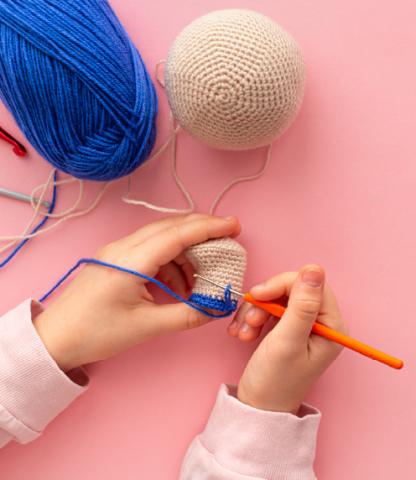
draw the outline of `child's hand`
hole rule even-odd
[[[156,305],[146,286],[146,282],[127,274],[95,265],[87,265],[55,302],[34,319],[34,324],[47,349],[63,371],[67,371],[82,365],[107,358],[138,343],[167,332],[195,327],[207,322],[208,318],[182,303]],[[106,246],[99,251],[97,256],[100,260],[133,269],[152,277],[157,276],[182,296],[193,282],[191,268],[183,253],[189,246],[214,238],[238,235],[240,227],[237,219],[195,214],[183,217],[172,217],[147,225],[129,236]]]
[[[262,301],[271,301],[289,297],[287,310],[282,318],[263,340],[251,358],[240,381],[238,389],[238,398],[243,402],[260,409],[275,411],[297,413],[307,391],[323,372],[334,360],[341,351],[341,347],[337,344],[310,333],[313,323],[317,321],[330,327],[346,333],[346,327],[343,321],[334,295],[324,279],[324,271],[319,266],[311,265],[303,268],[298,274],[290,272],[275,276],[263,284],[253,287],[251,293],[255,299]],[[269,316],[266,312],[244,303],[229,328],[230,334],[244,340],[256,339]]]

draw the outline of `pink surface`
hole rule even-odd
[[[411,0],[402,0],[393,7],[390,1],[354,0],[346,2],[294,0],[286,1],[165,1],[137,2],[133,0],[111,1],[141,51],[150,69],[163,57],[181,28],[199,15],[221,7],[250,7],[273,17],[295,36],[303,48],[308,73],[305,103],[293,128],[275,145],[274,160],[266,178],[234,190],[222,204],[219,213],[239,215],[243,228],[241,240],[249,251],[248,286],[276,272],[296,269],[306,262],[320,262],[326,269],[354,336],[405,359],[406,366],[400,373],[346,351],[316,387],[307,400],[323,410],[316,465],[319,479],[414,479],[415,407],[415,252],[415,151],[416,69],[414,62],[416,4]],[[1,478],[9,480],[145,478],[155,480],[175,479],[189,441],[204,425],[220,381],[236,382],[253,346],[240,344],[226,335],[224,320],[198,330],[163,338],[138,347],[114,359],[91,367],[91,390],[58,418],[41,439],[27,446],[11,445],[0,452]],[[87,218],[71,221],[46,237],[33,241],[0,276],[0,311],[6,311],[27,296],[40,296],[78,257],[92,254],[97,247],[157,218],[156,214],[123,204],[118,200],[126,184],[118,181],[96,211]],[[206,211],[216,192],[234,175],[253,171],[259,164],[260,152],[232,154],[210,150],[182,133],[179,142],[180,169],[185,182],[191,186],[200,210]],[[30,149],[30,158],[21,161],[1,142],[1,186],[29,190],[44,180],[50,167]],[[153,167],[136,173],[137,190],[144,198],[181,206],[183,201],[171,182],[166,155]],[[2,233],[11,234],[21,229],[31,214],[28,207],[1,199]],[[22,137],[6,109],[0,107],[0,124]],[[167,108],[161,91],[160,141],[166,136]],[[69,189],[64,196],[69,203],[71,197]]]

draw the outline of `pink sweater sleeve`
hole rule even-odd
[[[299,416],[257,410],[241,403],[235,397],[235,388],[222,385],[216,403],[204,432],[196,437],[189,449],[183,464],[180,479],[186,480],[310,480],[315,478],[312,467],[314,456],[316,436],[320,418],[319,412],[308,406],[303,406]],[[34,328],[32,321],[41,308],[36,302],[28,300],[0,318],[0,448],[13,439],[21,443],[26,443],[38,437],[47,425],[51,421],[84,391],[88,379],[81,369],[71,374],[79,383],[73,382],[57,365],[50,356]]]
[[[218,394],[217,400],[205,429],[192,443],[183,462],[180,479],[185,480],[311,480],[316,478],[313,471],[313,465],[317,432],[320,420],[320,412],[309,406],[303,405],[298,416],[290,414],[257,410],[238,401],[235,396],[235,387],[222,385]]]
[[[73,382],[58,366],[50,356],[32,324],[32,318],[41,311],[41,306],[36,302],[28,300],[0,318],[0,448],[13,439],[21,443],[26,443],[38,437],[50,421],[54,418],[86,389],[79,384],[85,385],[88,381],[86,375],[80,370],[72,373],[78,377],[80,384]]]

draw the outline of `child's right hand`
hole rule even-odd
[[[341,351],[341,346],[311,333],[312,324],[317,321],[346,334],[346,326],[341,316],[334,294],[325,282],[324,270],[316,265],[303,267],[299,273],[289,272],[273,277],[266,282],[252,288],[250,292],[256,300],[271,301],[289,297],[287,310],[281,319],[263,340],[251,358],[239,383],[237,395],[240,401],[259,409],[297,414],[307,392],[311,386],[334,360]],[[248,304],[243,304],[229,328],[230,334],[244,340],[252,340],[258,336],[261,328],[270,316],[266,312]]]

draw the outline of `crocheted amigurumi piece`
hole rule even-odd
[[[238,291],[242,290],[247,261],[245,249],[236,241],[227,237],[225,238],[210,240],[200,244],[190,247],[186,252],[186,256],[194,268],[195,272],[222,285],[229,285],[234,289]],[[225,291],[197,277],[189,300],[195,304],[204,308],[214,309],[223,312],[231,312],[235,310],[237,306],[237,297],[226,289]]]
[[[301,52],[295,40],[273,20],[261,14],[248,10],[231,9],[212,12],[193,21],[177,37],[169,52],[164,72],[167,97],[173,114],[182,128],[201,141],[213,147],[231,150],[244,150],[270,144],[292,123],[302,102],[304,89],[304,64]]]

